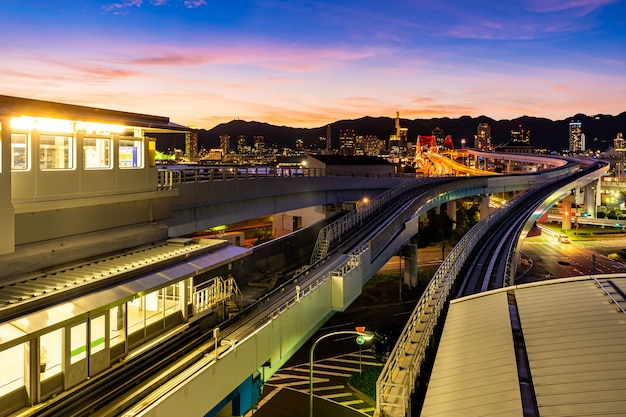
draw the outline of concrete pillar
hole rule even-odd
[[[601,178],[599,178],[595,184],[595,196],[594,211],[595,213],[594,217],[597,217],[597,207],[601,206],[601,196],[602,192],[601,187]]]
[[[454,201],[449,201],[447,204],[447,213],[448,217],[452,220],[452,229],[456,229],[457,212],[456,211],[456,200],[452,200]]]
[[[402,253],[405,258],[404,273],[404,283],[410,287],[415,288],[418,283],[418,246],[415,244],[408,244],[403,248]]]
[[[562,229],[567,230],[571,230],[572,209],[572,205],[575,200],[575,196],[570,194],[562,200]]]
[[[486,195],[481,196],[480,203],[480,218],[482,219],[486,217],[490,212],[489,207],[490,197],[488,194],[484,194]]]
[[[594,191],[594,183],[590,183],[585,186],[584,191],[584,204],[586,212],[592,217],[595,218],[596,216],[596,197]],[[596,183],[600,181],[597,179]]]

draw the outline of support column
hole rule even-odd
[[[584,191],[584,203],[585,209],[589,216],[595,218],[596,216],[596,197],[594,191],[594,184],[590,183],[585,186]],[[601,180],[597,180],[596,183],[600,181]],[[598,185],[595,186],[598,187]]]
[[[567,230],[571,230],[572,206],[572,204],[575,200],[575,196],[570,194],[562,200],[562,229]]]
[[[448,217],[452,220],[452,230],[456,229],[456,225],[457,215],[456,206],[457,208],[456,200],[452,200],[454,201],[449,201],[447,204],[447,213]]]
[[[405,256],[404,275],[404,283],[411,288],[415,288],[418,283],[418,246],[415,244],[407,244],[402,251],[404,258]]]
[[[490,196],[486,194],[480,197],[480,218],[482,219],[486,217],[489,213],[490,212],[489,208]]]

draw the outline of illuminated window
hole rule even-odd
[[[143,144],[142,140],[133,138],[134,139],[119,139],[119,168],[143,168]]]
[[[124,307],[120,305],[112,308],[109,313],[110,327],[110,346],[112,347],[121,343],[125,341],[125,318]]]
[[[83,139],[83,147],[84,169],[106,169],[111,168],[111,140],[107,138],[86,138]]]
[[[40,339],[40,350],[39,354],[40,358],[40,368],[41,380],[47,379],[62,372],[62,357],[63,337],[63,329],[59,329],[52,332],[42,335]]]
[[[25,368],[24,363],[26,357],[25,350],[25,344],[22,344],[0,351],[0,361],[3,365],[3,371],[0,375],[0,397],[24,386],[25,382],[24,375]]]
[[[69,136],[40,135],[40,167],[42,170],[65,169],[74,169],[73,152],[73,138]]]
[[[29,170],[29,145],[28,134],[22,133],[13,133],[11,136],[12,167],[13,170]]]

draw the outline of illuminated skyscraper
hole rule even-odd
[[[437,145],[439,149],[443,149],[446,136],[445,138],[444,130],[438,127],[436,127],[436,128],[432,130],[431,135],[435,138]]]
[[[477,130],[477,135],[475,136],[474,147],[476,149],[483,150],[487,150],[491,149],[491,133],[489,124],[485,123],[479,123]]]
[[[342,130],[339,135],[340,147],[340,154],[346,156],[354,156],[356,153],[356,138],[354,130],[348,130],[344,131]]]
[[[530,145],[530,130],[526,130],[522,128],[522,125],[519,125],[518,129],[511,130],[511,145]]]
[[[389,151],[390,155],[394,155],[396,157],[406,157],[407,153],[407,137],[408,129],[400,126],[399,112],[397,112],[395,122],[395,134],[390,135],[389,142]]]
[[[583,152],[586,148],[584,133],[582,131],[582,123],[578,121],[574,121],[572,120],[569,124],[569,152]]]
[[[618,151],[624,151],[626,150],[626,146],[625,141],[621,132],[619,132],[614,140],[614,149]]]
[[[224,135],[220,135],[220,147],[223,155],[227,155],[230,151],[230,135],[226,134],[222,134]]]

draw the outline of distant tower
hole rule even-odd
[[[389,142],[389,154],[398,157],[406,157],[407,153],[407,137],[408,129],[400,127],[400,121],[399,112],[397,112],[395,122],[395,134],[390,135]]]
[[[475,138],[474,145],[475,149],[483,150],[487,150],[491,149],[491,133],[489,124],[485,123],[479,123],[477,130],[477,134]]]
[[[258,136],[254,136],[254,143],[255,151],[258,153],[263,153],[264,151],[265,145],[264,140],[264,136],[260,135],[256,135]]]
[[[583,152],[586,148],[584,133],[582,131],[582,123],[578,121],[574,121],[572,120],[569,124],[569,152]]]
[[[530,145],[530,130],[524,130],[520,124],[518,128],[511,130],[511,145]]]
[[[223,155],[227,155],[230,151],[230,135],[226,134],[222,134],[224,135],[220,135],[220,146]]]
[[[185,139],[185,151],[186,149],[185,156],[189,161],[193,161],[197,160],[198,152],[198,129],[193,129],[188,133],[186,134]]]
[[[245,135],[239,135],[238,138],[237,145],[237,149],[239,154],[244,154],[246,150],[245,147]]]
[[[356,149],[356,144],[355,140],[356,138],[354,130],[348,130],[344,131],[342,130],[339,135],[340,147],[340,154],[346,156],[354,156]]]
[[[614,149],[617,151],[626,151],[625,141],[621,132],[619,132],[614,140]]]
[[[435,139],[437,144],[440,150],[444,148],[445,137],[444,130],[438,127],[436,127],[436,128],[432,130],[431,135],[436,138]]]
[[[330,123],[328,126],[327,124],[326,139],[326,150],[330,150],[332,149],[331,138],[331,128]]]

